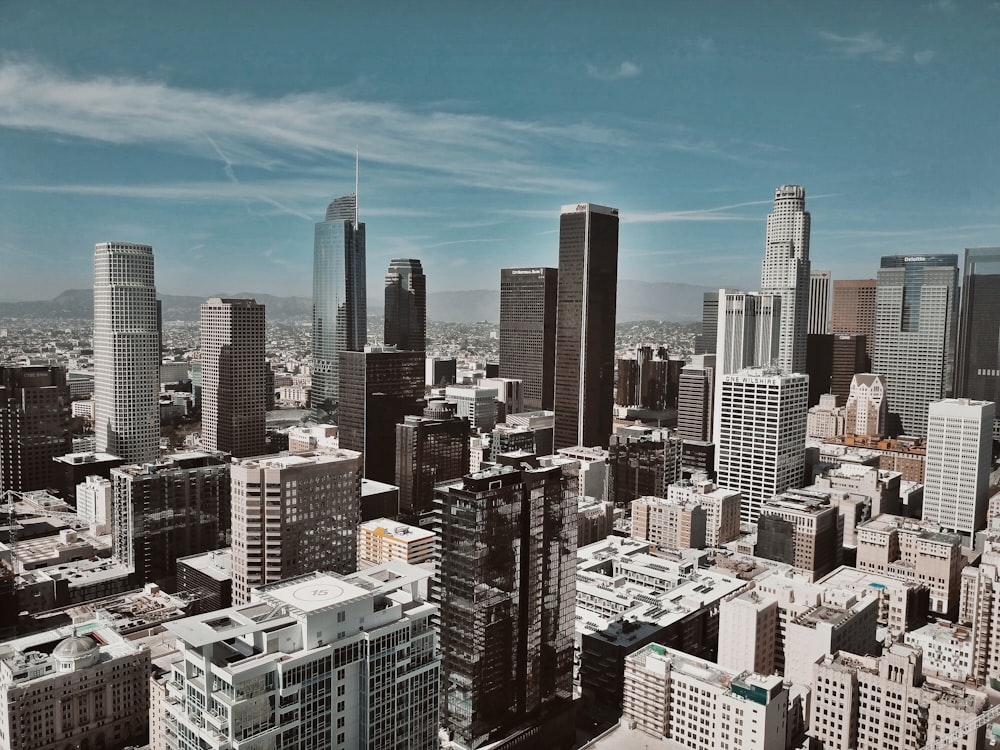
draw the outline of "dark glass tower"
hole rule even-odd
[[[1000,247],[966,249],[965,257],[955,389],[956,396],[978,400],[1000,402]]]
[[[70,452],[72,444],[69,428],[70,414],[70,395],[65,371],[62,367],[44,366],[0,366],[0,493],[9,490],[21,491],[53,488],[57,486],[57,465],[52,462],[54,458]]]
[[[388,346],[394,346],[401,350],[426,351],[426,280],[420,261],[416,259],[392,259],[385,277],[384,329],[384,343]]]
[[[556,449],[578,445],[607,446],[611,432],[614,401],[614,366],[619,217],[617,209],[584,203],[562,207],[560,222],[558,297],[556,327],[554,408],[555,412],[554,445]]]
[[[421,519],[433,510],[435,484],[460,478],[469,471],[470,459],[470,427],[467,419],[456,417],[448,404],[441,400],[430,402],[421,416],[405,416],[402,424],[396,424],[396,467],[395,482],[399,489],[399,512],[403,520],[418,525]]]
[[[558,270],[553,268],[536,267],[532,268],[501,268],[499,349],[499,377],[522,379],[523,404],[526,410],[552,409],[553,405]]]
[[[327,210],[325,220],[315,225],[313,288],[313,365],[310,404],[315,411],[333,414],[339,401],[339,356],[341,352],[362,350],[367,341],[366,263],[365,248],[365,224],[358,221],[356,195],[352,194],[332,200]]]

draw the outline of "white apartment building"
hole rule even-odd
[[[94,389],[94,425],[97,451],[114,454],[129,463],[155,460],[159,454],[160,419],[158,402],[160,355],[160,338],[158,330],[153,251],[152,246],[129,243],[100,243],[95,246],[94,317],[93,341],[95,370]]]
[[[247,603],[252,588],[317,570],[326,570],[344,574],[355,570],[357,562],[357,529],[361,515],[361,453],[339,448],[328,452],[242,460],[231,467],[233,602]]]
[[[395,559],[414,565],[431,561],[437,550],[437,534],[427,529],[402,523],[388,518],[381,518],[362,522],[358,528],[358,548],[359,564],[378,565]]]
[[[717,482],[720,487],[742,493],[741,521],[756,522],[763,502],[788,489],[801,486],[803,482],[806,421],[808,402],[808,376],[800,374],[783,375],[771,369],[749,369],[722,376],[719,392],[721,403],[716,454]]]
[[[145,740],[148,705],[148,682],[150,674],[150,653],[145,647],[124,639],[109,623],[97,619],[18,638],[0,645],[0,747],[62,750],[66,748],[121,748],[131,743],[142,744]]]
[[[672,739],[689,748],[739,748],[743,750],[785,750],[790,696],[780,676],[728,671],[713,663],[700,660],[682,652],[651,643],[626,657],[623,717],[651,736]]]
[[[975,533],[986,527],[992,452],[992,433],[996,407],[993,402],[964,399],[946,399],[929,404],[927,422],[927,446],[924,483],[923,519],[933,521],[945,529],[962,535],[966,543],[970,546]]]
[[[776,665],[775,654],[778,641],[779,613],[778,601],[775,597],[764,595],[754,587],[731,597],[719,605],[719,626],[718,663],[722,668],[738,672],[748,671],[763,674],[774,674]]]
[[[167,736],[153,739],[169,750],[228,750],[232,748],[341,749],[429,750],[437,747],[440,665],[436,634],[430,623],[438,608],[426,601],[427,571],[403,563],[393,562],[344,577],[316,572],[253,590],[249,604],[173,621],[166,627],[176,637],[181,658],[173,664],[166,697],[159,700],[160,721],[150,722]]]
[[[76,490],[76,496],[77,514],[81,521],[101,527],[107,528],[112,518],[112,505],[113,493],[112,482],[108,479],[95,475],[87,476],[84,482],[77,485]]]

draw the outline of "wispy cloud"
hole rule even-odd
[[[631,78],[638,76],[641,72],[641,67],[633,61],[623,61],[616,66],[600,66],[589,63],[586,67],[588,75],[596,79],[608,81]]]
[[[691,39],[685,40],[684,44],[689,50],[704,56],[710,56],[715,54],[717,50],[716,44],[714,40],[708,37],[702,36],[698,36]]]
[[[957,4],[952,0],[935,0],[927,5],[927,8],[933,10],[948,12],[955,10]]]
[[[920,51],[913,54],[913,60],[920,65],[925,65],[931,62],[935,56],[935,52],[929,48],[924,50]]]
[[[628,141],[627,134],[585,122],[545,122],[411,108],[384,102],[358,100],[331,91],[302,93],[273,98],[176,87],[161,81],[122,77],[74,77],[35,62],[8,61],[0,64],[0,127],[42,132],[103,143],[144,145],[170,152],[222,160],[225,174],[233,184],[251,179],[235,180],[235,167],[249,167],[260,173],[287,174],[318,163],[341,164],[352,159],[357,146],[365,160],[405,171],[436,174],[463,185],[517,191],[561,191],[579,184],[577,177],[564,169],[538,170],[538,155],[560,147]],[[621,64],[616,73],[626,76],[639,73],[635,63]]]
[[[867,59],[885,62],[897,62],[903,59],[905,51],[902,45],[885,40],[873,32],[864,32],[853,35],[842,35],[831,32],[821,31],[820,36],[827,40],[835,51],[847,58],[854,59]]]

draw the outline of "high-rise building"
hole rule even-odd
[[[618,209],[586,203],[562,207],[560,218],[558,295],[555,348],[554,443],[557,449],[576,445],[606,446],[611,432],[614,401],[614,372],[619,218]]]
[[[473,749],[508,736],[541,711],[568,706],[572,696],[577,520],[577,502],[567,488],[561,467],[519,470],[504,465],[488,472],[473,474],[437,489],[441,515],[439,582],[440,586],[442,665],[442,722],[459,747]],[[564,746],[573,740],[572,722],[548,741],[550,746]]]
[[[829,332],[829,324],[831,297],[831,272],[827,270],[811,270],[810,275],[808,334],[825,334]]]
[[[173,621],[166,626],[176,640],[179,658],[173,662],[163,695],[152,705],[151,746],[165,750],[220,750],[249,746],[306,750],[321,748],[377,748],[381,750],[430,750],[437,748],[440,689],[440,661],[435,630],[431,624],[438,608],[427,601],[427,571],[396,561],[348,575],[314,572],[255,589],[248,604]],[[211,668],[210,680],[199,670]]]
[[[717,347],[717,336],[719,301],[719,292],[714,290],[704,292],[701,328],[701,332],[695,337],[694,354],[715,354]]]
[[[426,279],[419,259],[392,259],[385,277],[384,336],[384,343],[388,346],[394,346],[398,349],[412,351],[426,351],[426,322],[427,312]]]
[[[340,353],[347,351],[361,351],[367,342],[366,257],[365,248],[365,224],[358,220],[356,193],[335,199],[329,204],[324,221],[315,225],[313,284],[313,324],[312,333],[313,355],[311,406],[314,410],[329,413],[333,412],[340,399],[339,391]]]
[[[887,403],[885,397],[885,381],[881,376],[870,373],[860,373],[853,376],[846,405],[845,435],[863,435],[871,437],[882,437],[885,433],[887,414]]]
[[[0,366],[0,495],[7,490],[21,491],[54,488],[59,484],[53,459],[71,451],[72,441],[69,429],[70,409],[70,396],[64,368],[48,366]]]
[[[662,498],[667,496],[667,488],[681,477],[682,443],[680,439],[668,435],[666,430],[654,430],[647,428],[627,428],[621,432],[612,435],[608,449],[608,499],[618,507],[628,508],[630,503],[640,497],[650,495]]]
[[[395,482],[399,489],[399,512],[408,522],[419,522],[420,517],[433,511],[435,484],[460,478],[468,472],[470,445],[469,440],[470,432],[469,421],[456,415],[444,401],[430,401],[423,412],[423,416],[406,416],[403,423],[396,425],[396,465]]]
[[[801,486],[804,472],[806,424],[807,420],[808,376],[800,374],[784,375],[773,370],[748,369],[722,376],[720,388],[720,417],[717,428],[718,440],[716,460],[718,486],[741,492],[743,500],[741,519],[746,522],[756,522],[763,503],[787,489]]]
[[[936,255],[886,256],[882,258],[877,280],[875,340],[872,371],[884,377],[890,417],[888,433],[922,437],[926,434],[928,404],[951,395],[957,330],[958,290],[957,255]]]
[[[795,185],[782,185],[775,190],[773,211],[768,215],[764,256],[761,278],[761,292],[776,294],[781,298],[780,337],[778,364],[783,373],[801,373],[805,371],[806,340],[809,324],[810,263],[809,252],[811,216],[805,209],[805,188]]]
[[[965,398],[1000,402],[1000,247],[966,249],[962,287],[958,350],[956,361],[955,396]],[[994,423],[994,435],[1000,440],[1000,421]]]
[[[265,334],[265,307],[252,299],[230,299],[212,298],[201,305],[200,316],[202,392],[202,443],[207,449],[225,451],[238,458],[265,454],[266,389]]]
[[[158,458],[160,429],[158,396],[159,390],[160,340],[157,321],[153,250],[149,245],[125,243],[100,243],[95,248],[94,314],[95,410],[94,427],[98,452],[113,454],[129,462],[149,461]]]
[[[712,354],[701,354],[692,356],[692,362],[682,368],[679,380],[678,393],[678,434],[684,441],[709,441],[712,437],[712,417],[714,396],[715,368],[716,355]]]
[[[527,410],[552,409],[554,389],[555,348],[558,271],[554,268],[501,268],[500,289],[499,369],[500,377],[522,379],[524,405]]]
[[[340,447],[362,453],[363,477],[392,485],[395,480],[396,452],[395,447],[396,425],[404,420],[405,416],[420,414],[423,406],[424,386],[424,358],[422,352],[410,351],[404,352],[389,348],[366,347],[364,351],[341,353],[341,395],[339,442]]]
[[[860,280],[833,280],[833,300],[830,333],[838,334],[866,336],[866,351],[870,359],[873,355],[875,335],[876,279],[864,279]]]
[[[780,321],[784,318],[781,296],[777,294],[751,293],[719,290],[719,299],[716,362],[718,375],[727,374],[749,367],[765,367],[777,362],[780,353],[781,329]]]
[[[788,490],[763,503],[757,523],[758,534],[754,554],[759,557],[789,564],[799,572],[815,581],[832,571],[841,561],[844,526],[837,506],[830,502],[830,493],[801,490]]]
[[[992,453],[992,432],[996,409],[995,402],[962,399],[947,399],[929,404],[923,509],[923,518],[937,523],[947,530],[961,534],[971,544],[976,532],[986,527]]]
[[[494,387],[484,387],[477,385],[455,385],[446,387],[445,392],[445,400],[455,405],[455,412],[457,416],[468,420],[472,430],[482,433],[491,431],[497,423],[497,409],[498,389]]]
[[[678,396],[681,371],[686,361],[680,358],[670,358],[665,347],[659,347],[655,353],[652,346],[638,346],[634,358],[622,358],[618,360],[616,396],[615,403],[620,406],[635,406],[656,411],[663,411],[678,408]]]
[[[357,527],[361,520],[361,456],[355,451],[331,448],[328,452],[245,460],[232,465],[232,557],[233,601],[238,604],[249,602],[252,588],[319,570],[347,574],[357,568]]]
[[[810,378],[810,407],[818,404],[821,396],[828,393],[836,396],[837,405],[843,406],[849,396],[851,381],[855,374],[869,372],[871,364],[866,352],[866,337],[857,335],[837,334],[816,334],[810,333],[807,337],[807,373]]]
[[[129,465],[111,469],[113,519],[112,530],[112,556],[114,560],[131,569],[136,585],[156,582],[166,591],[175,592],[176,558],[227,547],[231,522],[230,497],[230,464],[226,454],[197,451],[173,455],[154,463]]]

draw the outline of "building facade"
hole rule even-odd
[[[524,408],[531,410],[553,409],[555,360],[556,313],[558,288],[558,270],[554,268],[501,268],[500,283],[499,371],[501,377],[521,379],[523,383]]]
[[[398,349],[412,351],[426,351],[426,319],[427,315],[426,280],[421,263],[418,259],[392,259],[385,277],[384,342],[387,346],[394,346]]]
[[[129,462],[149,461],[158,458],[160,425],[158,400],[159,388],[160,344],[154,276],[153,248],[147,245],[124,243],[101,243],[95,246],[94,313],[94,353],[95,375],[94,385],[96,446],[99,452],[111,453]]]
[[[201,305],[200,314],[202,394],[202,444],[209,450],[225,451],[238,458],[265,454],[266,385],[265,336],[265,307],[252,299],[230,299],[212,298]]]
[[[443,401],[431,401],[421,416],[406,416],[401,424],[396,424],[396,461],[395,482],[399,489],[399,512],[406,520],[416,522],[434,509],[434,487],[437,483],[460,478],[469,471],[470,433],[468,420],[454,415]]]
[[[825,334],[829,332],[829,320],[831,300],[831,272],[827,270],[810,270],[809,312],[808,334]]]
[[[367,310],[365,224],[358,220],[356,193],[335,199],[329,204],[324,221],[315,224],[314,243],[312,348],[313,360],[310,405],[316,411],[333,414],[340,399],[340,353],[347,351],[360,351],[367,343]]]
[[[66,379],[66,372],[62,367],[42,366],[0,366],[0,494],[8,490],[21,491],[55,488],[59,484],[53,459],[71,452],[72,442],[69,428],[70,412],[70,394]]]
[[[922,437],[926,434],[928,404],[952,395],[958,304],[958,278],[957,255],[915,255],[910,256],[886,256],[881,259],[876,292],[876,320],[872,370],[885,378],[886,395],[890,415],[889,434]]]
[[[866,352],[870,359],[873,355],[875,335],[876,279],[864,279],[860,280],[833,280],[833,300],[830,332],[836,334],[866,336]]]
[[[781,299],[780,324],[780,339],[777,366],[786,374],[805,372],[806,340],[809,324],[810,263],[809,250],[811,216],[805,209],[805,188],[795,185],[782,185],[775,190],[773,211],[768,215],[764,257],[761,276],[761,293],[777,294]]]
[[[1000,247],[965,249],[958,350],[956,364],[955,396],[971,399],[1000,402]],[[993,431],[995,435],[1000,436],[1000,422],[995,421]]]
[[[357,569],[357,528],[361,518],[361,456],[355,451],[339,449],[321,453],[245,460],[232,465],[232,567],[234,604],[244,604],[250,600],[251,589],[318,570],[347,574]]]
[[[615,348],[619,217],[617,209],[586,203],[562,207],[560,219],[558,293],[556,324],[554,400],[555,419],[554,444],[556,449],[578,445],[606,446],[611,433],[614,398],[613,384]]]

